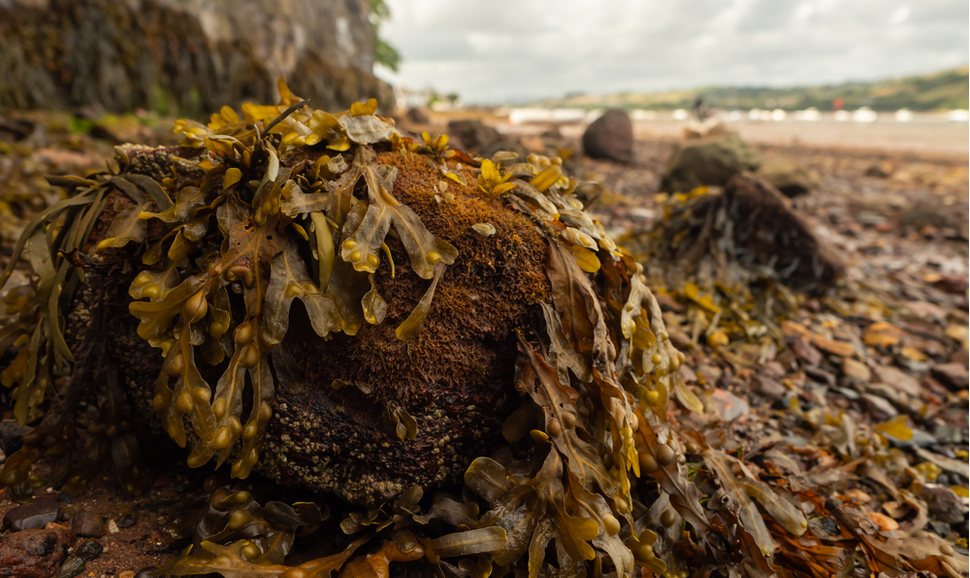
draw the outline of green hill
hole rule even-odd
[[[690,109],[698,95],[703,97],[706,105],[726,109],[777,108],[795,110],[813,107],[823,111],[832,110],[834,98],[842,98],[846,109],[868,106],[877,111],[894,111],[904,107],[914,111],[967,109],[970,104],[970,69],[963,67],[934,74],[892,79],[872,82],[858,82],[810,87],[772,88],[768,87],[711,87],[660,93],[626,93],[607,95],[574,94],[562,98],[543,101],[542,105],[548,106],[585,108],[614,107],[629,109],[671,110],[681,108]]]

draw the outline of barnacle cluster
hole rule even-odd
[[[366,564],[421,560],[462,576],[509,572],[631,575],[636,564],[662,573],[672,559],[669,541],[653,530],[689,522],[701,538],[711,528],[682,464],[683,447],[667,425],[668,398],[700,408],[676,372],[683,359],[665,333],[659,305],[645,284],[642,267],[609,239],[575,196],[576,180],[563,174],[560,159],[500,152],[485,160],[448,148],[446,135],[410,138],[378,114],[373,99],[335,115],[312,110],[281,83],[279,105],[224,108],[205,125],[185,120],[176,123],[182,146],[168,149],[119,148],[119,170],[55,181],[74,193],[31,222],[14,254],[27,253],[32,273],[28,286],[7,290],[7,318],[0,344],[22,348],[2,380],[14,388],[18,420],[43,418],[21,452],[9,458],[0,477],[7,484],[22,483],[39,454],[71,456],[80,423],[89,449],[68,478],[75,483],[111,454],[133,488],[139,475],[131,422],[149,401],[165,433],[189,451],[189,466],[229,462],[233,478],[246,478],[255,468],[287,484],[328,491],[366,507],[339,522],[346,539],[339,554],[285,573],[282,565],[296,528],[319,525],[325,517],[308,507],[257,506],[243,493],[213,495],[211,519],[196,547],[166,567],[172,574],[220,571],[227,576],[325,576],[341,566],[351,576]],[[134,329],[145,360],[123,366],[124,354],[99,335],[114,312]],[[372,540],[383,544],[364,560],[350,560],[355,549]],[[437,491],[430,507],[420,499],[429,490]],[[17,265],[13,260],[1,278],[5,283]],[[130,304],[119,314],[116,299]]]

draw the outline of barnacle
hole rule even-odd
[[[324,523],[327,517],[307,506],[258,505],[243,493],[216,493],[191,549],[163,569],[175,576],[216,571],[226,576],[324,576],[341,567],[349,577],[387,571],[388,563],[432,564],[454,575],[503,573],[584,575],[587,569],[632,576],[638,563],[660,573],[673,562],[670,537],[650,513],[643,487],[659,488],[657,520],[686,520],[701,543],[713,530],[682,464],[666,411],[671,396],[692,408],[700,404],[680,380],[681,356],[671,344],[641,266],[609,239],[574,195],[578,182],[563,173],[561,159],[531,155],[522,163],[510,152],[479,160],[447,147],[447,136],[403,136],[371,100],[336,115],[311,109],[281,83],[279,105],[224,108],[206,124],[178,121],[182,149],[124,149],[120,172],[58,181],[76,192],[29,224],[15,254],[26,251],[34,275],[28,285],[8,290],[8,323],[0,333],[0,344],[23,346],[2,383],[17,386],[17,417],[23,422],[47,412],[34,437],[67,446],[74,401],[104,374],[113,396],[124,384],[132,405],[100,403],[106,424],[127,424],[124,435],[97,437],[75,479],[110,454],[132,484],[138,475],[130,415],[147,410],[177,444],[190,447],[189,466],[229,462],[232,476],[245,479],[255,468],[285,484],[333,493],[368,509],[335,519],[346,538],[334,554],[289,570],[283,565],[295,532]],[[131,297],[125,319],[146,361],[111,378],[114,358],[134,345],[103,345],[97,334],[111,319],[99,302]],[[0,472],[3,483],[22,483],[42,444],[27,444]],[[794,519],[762,486],[748,484],[745,495]],[[73,303],[99,321],[90,325],[65,312]],[[461,495],[437,493],[422,514],[424,490],[462,489]],[[138,384],[148,373],[155,385],[148,397]],[[368,541],[368,556],[350,559]]]

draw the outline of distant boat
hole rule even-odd
[[[870,123],[876,121],[879,115],[869,107],[863,106],[852,113],[852,121],[859,123]]]
[[[748,116],[750,120],[760,120],[763,111],[759,109],[756,108],[749,111]]]
[[[678,109],[673,112],[673,120],[686,120],[689,116],[688,110],[683,109]]]
[[[953,110],[947,113],[946,117],[947,121],[954,122],[966,122],[970,121],[970,111],[966,110],[956,109],[958,110]]]
[[[786,119],[787,115],[786,111],[779,108],[777,108],[771,112],[770,117],[772,121],[782,121]]]
[[[845,122],[851,120],[852,116],[848,111],[842,110],[837,110],[834,114],[834,120],[841,122]]]

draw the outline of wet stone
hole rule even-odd
[[[75,535],[68,528],[52,523],[49,528],[38,528],[16,532],[7,532],[0,539],[0,575],[21,578],[52,578],[62,566],[69,550],[76,540]]]
[[[78,557],[73,557],[68,559],[60,568],[54,578],[73,578],[82,572],[83,572],[85,565],[85,561]]]
[[[780,382],[773,378],[765,375],[756,375],[753,380],[757,391],[766,398],[773,400],[779,400],[783,398],[788,391]]]
[[[107,531],[103,518],[91,510],[82,510],[75,515],[72,522],[72,528],[77,535],[85,537],[101,537],[105,535]]]
[[[835,376],[833,374],[826,370],[816,366],[807,366],[803,368],[807,376],[816,382],[831,387],[835,386],[836,382]]]
[[[918,398],[921,392],[921,388],[917,380],[897,368],[882,366],[877,366],[873,369],[873,373],[880,383],[886,384],[896,390]]]
[[[948,363],[937,365],[931,368],[931,375],[952,391],[966,390],[970,385],[970,375],[966,366],[959,363]]]
[[[57,521],[59,505],[56,499],[48,496],[37,498],[26,504],[12,508],[4,517],[2,527],[16,532],[33,529],[43,528],[49,523]]]
[[[843,358],[842,371],[844,375],[857,379],[867,384],[871,379],[872,373],[870,369],[863,363],[854,359],[848,358]]]
[[[99,557],[103,551],[103,548],[101,544],[94,540],[87,540],[78,546],[76,550],[76,555],[85,560],[90,561]]]
[[[140,570],[134,574],[133,578],[152,578],[154,573],[155,567],[145,567]]]
[[[926,486],[920,496],[927,504],[931,517],[942,522],[949,524],[954,524],[963,522],[966,517],[967,512],[967,508],[962,501],[953,491],[948,488],[940,486]]]
[[[705,396],[706,411],[713,413],[719,417],[722,421],[731,421],[740,417],[746,415],[750,412],[750,407],[747,401],[723,389],[715,389],[709,394]]]
[[[798,357],[812,365],[819,365],[822,361],[822,353],[808,341],[799,336],[795,336],[790,342],[792,349]]]
[[[869,413],[875,420],[884,421],[896,416],[898,412],[894,406],[887,400],[881,397],[867,393],[862,393],[861,397]]]
[[[116,523],[117,527],[123,529],[131,527],[137,523],[137,515],[129,513],[125,513],[116,518]]]

